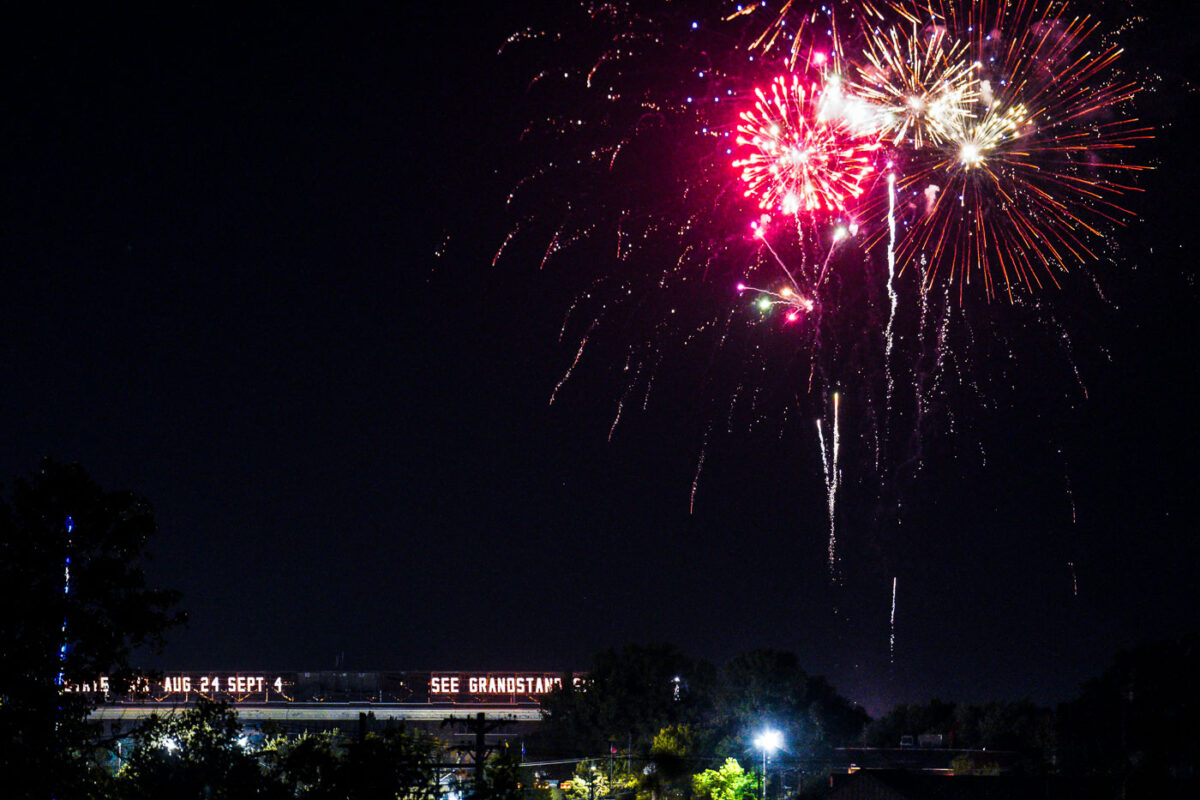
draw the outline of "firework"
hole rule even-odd
[[[812,8],[789,2],[766,18],[766,28],[752,43],[765,54],[775,54],[788,42],[785,58],[790,65],[817,63],[835,80],[845,75],[846,124],[859,134],[872,133],[888,144],[897,163],[899,200],[904,214],[896,254],[901,270],[923,258],[929,265],[928,278],[960,282],[960,301],[969,283],[981,283],[987,297],[1058,284],[1058,275],[1069,267],[1097,262],[1112,229],[1132,216],[1124,197],[1136,190],[1131,175],[1145,167],[1127,159],[1135,144],[1153,135],[1132,113],[1131,103],[1140,87],[1118,71],[1120,48],[1105,41],[1099,21],[1072,13],[1064,0],[967,0],[895,0],[878,5],[868,0],[861,5],[848,4],[841,20],[854,22],[839,32],[831,9],[823,25],[815,26]],[[889,198],[867,192],[859,209],[861,219],[882,218]],[[811,47],[815,27],[826,28],[826,47]],[[866,245],[880,244],[889,233],[877,227]]]
[[[897,586],[898,578],[894,576],[892,583],[892,591],[890,620],[889,643],[889,662],[894,665],[895,661],[895,630],[896,614]]]
[[[829,521],[828,566],[831,577],[836,579],[836,567],[837,561],[836,548],[837,544],[836,531],[836,510],[837,494],[840,483],[839,454],[840,448],[840,433],[839,418],[840,396],[838,392],[833,393],[833,415],[831,447],[827,449],[823,428],[820,418],[816,423],[827,496],[826,500]]]
[[[1131,114],[1136,85],[1117,75],[1118,49],[1098,42],[1103,32],[1094,21],[1072,17],[1058,0],[891,0],[740,7],[646,0],[574,6],[585,15],[560,36],[517,36],[510,45],[553,49],[564,66],[540,71],[527,87],[537,115],[521,137],[540,162],[517,182],[508,202],[516,220],[494,258],[517,253],[548,271],[574,253],[571,267],[598,266],[580,285],[559,337],[569,342],[550,401],[563,401],[587,349],[587,366],[609,364],[621,383],[608,438],[648,405],[660,365],[688,352],[700,367],[669,372],[687,384],[699,446],[689,504],[695,509],[700,478],[723,437],[766,421],[784,426],[816,416],[828,513],[830,574],[837,572],[840,400],[833,387],[855,384],[846,418],[874,436],[877,476],[897,473],[890,455],[920,469],[921,438],[936,413],[950,417],[952,386],[983,396],[970,353],[988,347],[971,326],[967,286],[1019,301],[1021,291],[1049,284],[1069,264],[1085,264],[1101,256],[1107,234],[1127,216],[1120,197],[1132,191],[1130,149],[1149,133]],[[890,450],[893,435],[910,419],[915,432]],[[951,417],[945,430],[965,427]]]
[[[885,139],[895,146],[910,146],[917,149],[946,142],[966,123],[979,96],[976,64],[967,60],[965,42],[949,40],[944,28],[934,27],[919,32],[915,27],[896,26],[866,38],[862,59],[856,66],[857,77],[851,83],[851,91],[873,110],[872,117]]]
[[[787,286],[782,287],[777,291],[738,284],[737,288],[739,292],[753,292],[757,294],[755,305],[759,310],[765,313],[778,306],[785,308],[787,322],[796,322],[805,314],[812,312],[815,306],[813,300]]]
[[[928,147],[908,157],[897,187],[909,213],[896,248],[901,267],[925,255],[931,266],[930,279],[941,273],[966,285],[978,279],[988,296],[1059,283],[1057,275],[1069,266],[1097,261],[1106,233],[1130,215],[1120,198],[1134,190],[1128,176],[1144,167],[1121,158],[1138,142],[1152,133],[1128,112],[1138,87],[1114,71],[1120,48],[1098,44],[1099,23],[1087,17],[1069,17],[1062,2],[997,4],[978,0],[961,8],[951,2],[892,7],[908,24],[940,30],[941,55],[958,57],[961,75],[972,75],[955,94],[954,112],[925,127]]]
[[[777,77],[772,83],[770,96],[757,88],[755,109],[742,112],[736,143],[750,151],[748,155],[732,162],[747,185],[746,196],[758,196],[760,209],[788,214],[830,214],[846,210],[848,204],[863,194],[866,180],[873,173],[872,154],[880,145],[876,142],[861,139],[844,114],[832,114],[827,108],[837,100],[827,88],[815,82],[805,86],[798,75]]]

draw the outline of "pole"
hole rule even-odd
[[[612,788],[614,759],[616,748],[615,742],[610,742],[609,764],[608,775],[608,795],[612,797]]]
[[[762,800],[766,800],[767,772],[767,750],[765,746],[762,749],[763,756],[762,763],[762,777],[761,794]]]

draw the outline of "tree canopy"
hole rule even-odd
[[[705,763],[749,755],[756,732],[766,726],[780,729],[789,751],[814,758],[831,747],[857,743],[868,718],[864,711],[840,696],[823,678],[806,674],[793,653],[762,650],[739,655],[719,669],[706,662],[690,659],[673,647],[632,645],[598,654],[586,680],[579,686],[565,685],[542,701],[546,724],[538,737],[559,747],[564,755],[594,756],[616,745],[654,763],[653,751],[659,738],[671,731],[688,730],[688,758]]]
[[[580,687],[564,680],[562,687],[544,698],[542,708],[547,730],[541,738],[566,752],[586,755],[607,752],[611,743],[643,752],[648,750],[654,738],[664,726],[690,723],[704,714],[710,695],[708,689],[714,677],[714,669],[705,662],[693,660],[671,645],[628,645],[620,649],[608,649],[594,656],[591,668]]]
[[[32,475],[16,480],[0,501],[0,593],[5,611],[0,617],[0,742],[0,764],[8,775],[14,767],[49,785],[29,787],[32,793],[71,796],[91,784],[89,760],[83,757],[92,738],[86,719],[95,701],[92,695],[63,689],[93,683],[101,673],[118,685],[132,677],[130,658],[137,647],[161,648],[165,632],[185,619],[174,607],[180,598],[176,592],[148,587],[143,569],[146,546],[157,531],[150,502],[128,491],[106,491],[93,482],[82,467],[45,460]]]

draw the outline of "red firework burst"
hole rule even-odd
[[[791,214],[821,214],[842,212],[865,191],[867,181],[874,171],[871,154],[880,147],[876,137],[864,137],[837,108],[844,98],[836,84],[803,86],[796,75],[778,77],[772,83],[769,97],[761,90],[756,90],[757,101],[753,109],[740,113],[737,144],[749,150],[749,154],[732,162],[747,185],[746,196],[758,196],[760,209]]]

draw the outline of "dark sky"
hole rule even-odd
[[[620,387],[605,370],[586,371],[553,408],[546,401],[575,349],[556,340],[568,294],[530,263],[489,264],[510,222],[502,206],[517,148],[524,67],[496,57],[500,41],[545,10],[510,6],[479,13],[456,1],[307,16],[285,6],[230,13],[199,4],[143,16],[42,8],[30,26],[5,26],[0,104],[5,189],[0,204],[0,475],[23,474],[45,456],[82,462],[106,487],[134,489],[154,502],[160,524],[151,579],[182,590],[192,620],[155,663],[177,669],[325,668],[398,669],[585,668],[591,652],[628,641],[666,640],[717,662],[749,647],[784,647],[874,712],[903,699],[1066,698],[1121,647],[1198,628],[1196,339],[1196,158],[1187,123],[1198,102],[1186,34],[1151,12],[1125,57],[1159,75],[1142,108],[1161,133],[1146,155],[1161,167],[1143,181],[1142,220],[1121,236],[1119,261],[1097,270],[1114,305],[1068,314],[1088,401],[1045,404],[1074,385],[1034,357],[959,445],[932,448],[924,473],[903,485],[904,524],[874,527],[863,487],[848,490],[842,536],[849,554],[844,584],[831,588],[824,566],[824,498],[814,441],[726,440],[710,454],[694,516],[687,503],[704,424],[668,382],[654,407],[605,442]],[[888,664],[888,616],[892,576],[899,577],[895,664]],[[853,485],[863,445],[850,438],[845,469]],[[981,309],[989,325],[1005,325],[1005,310]]]

